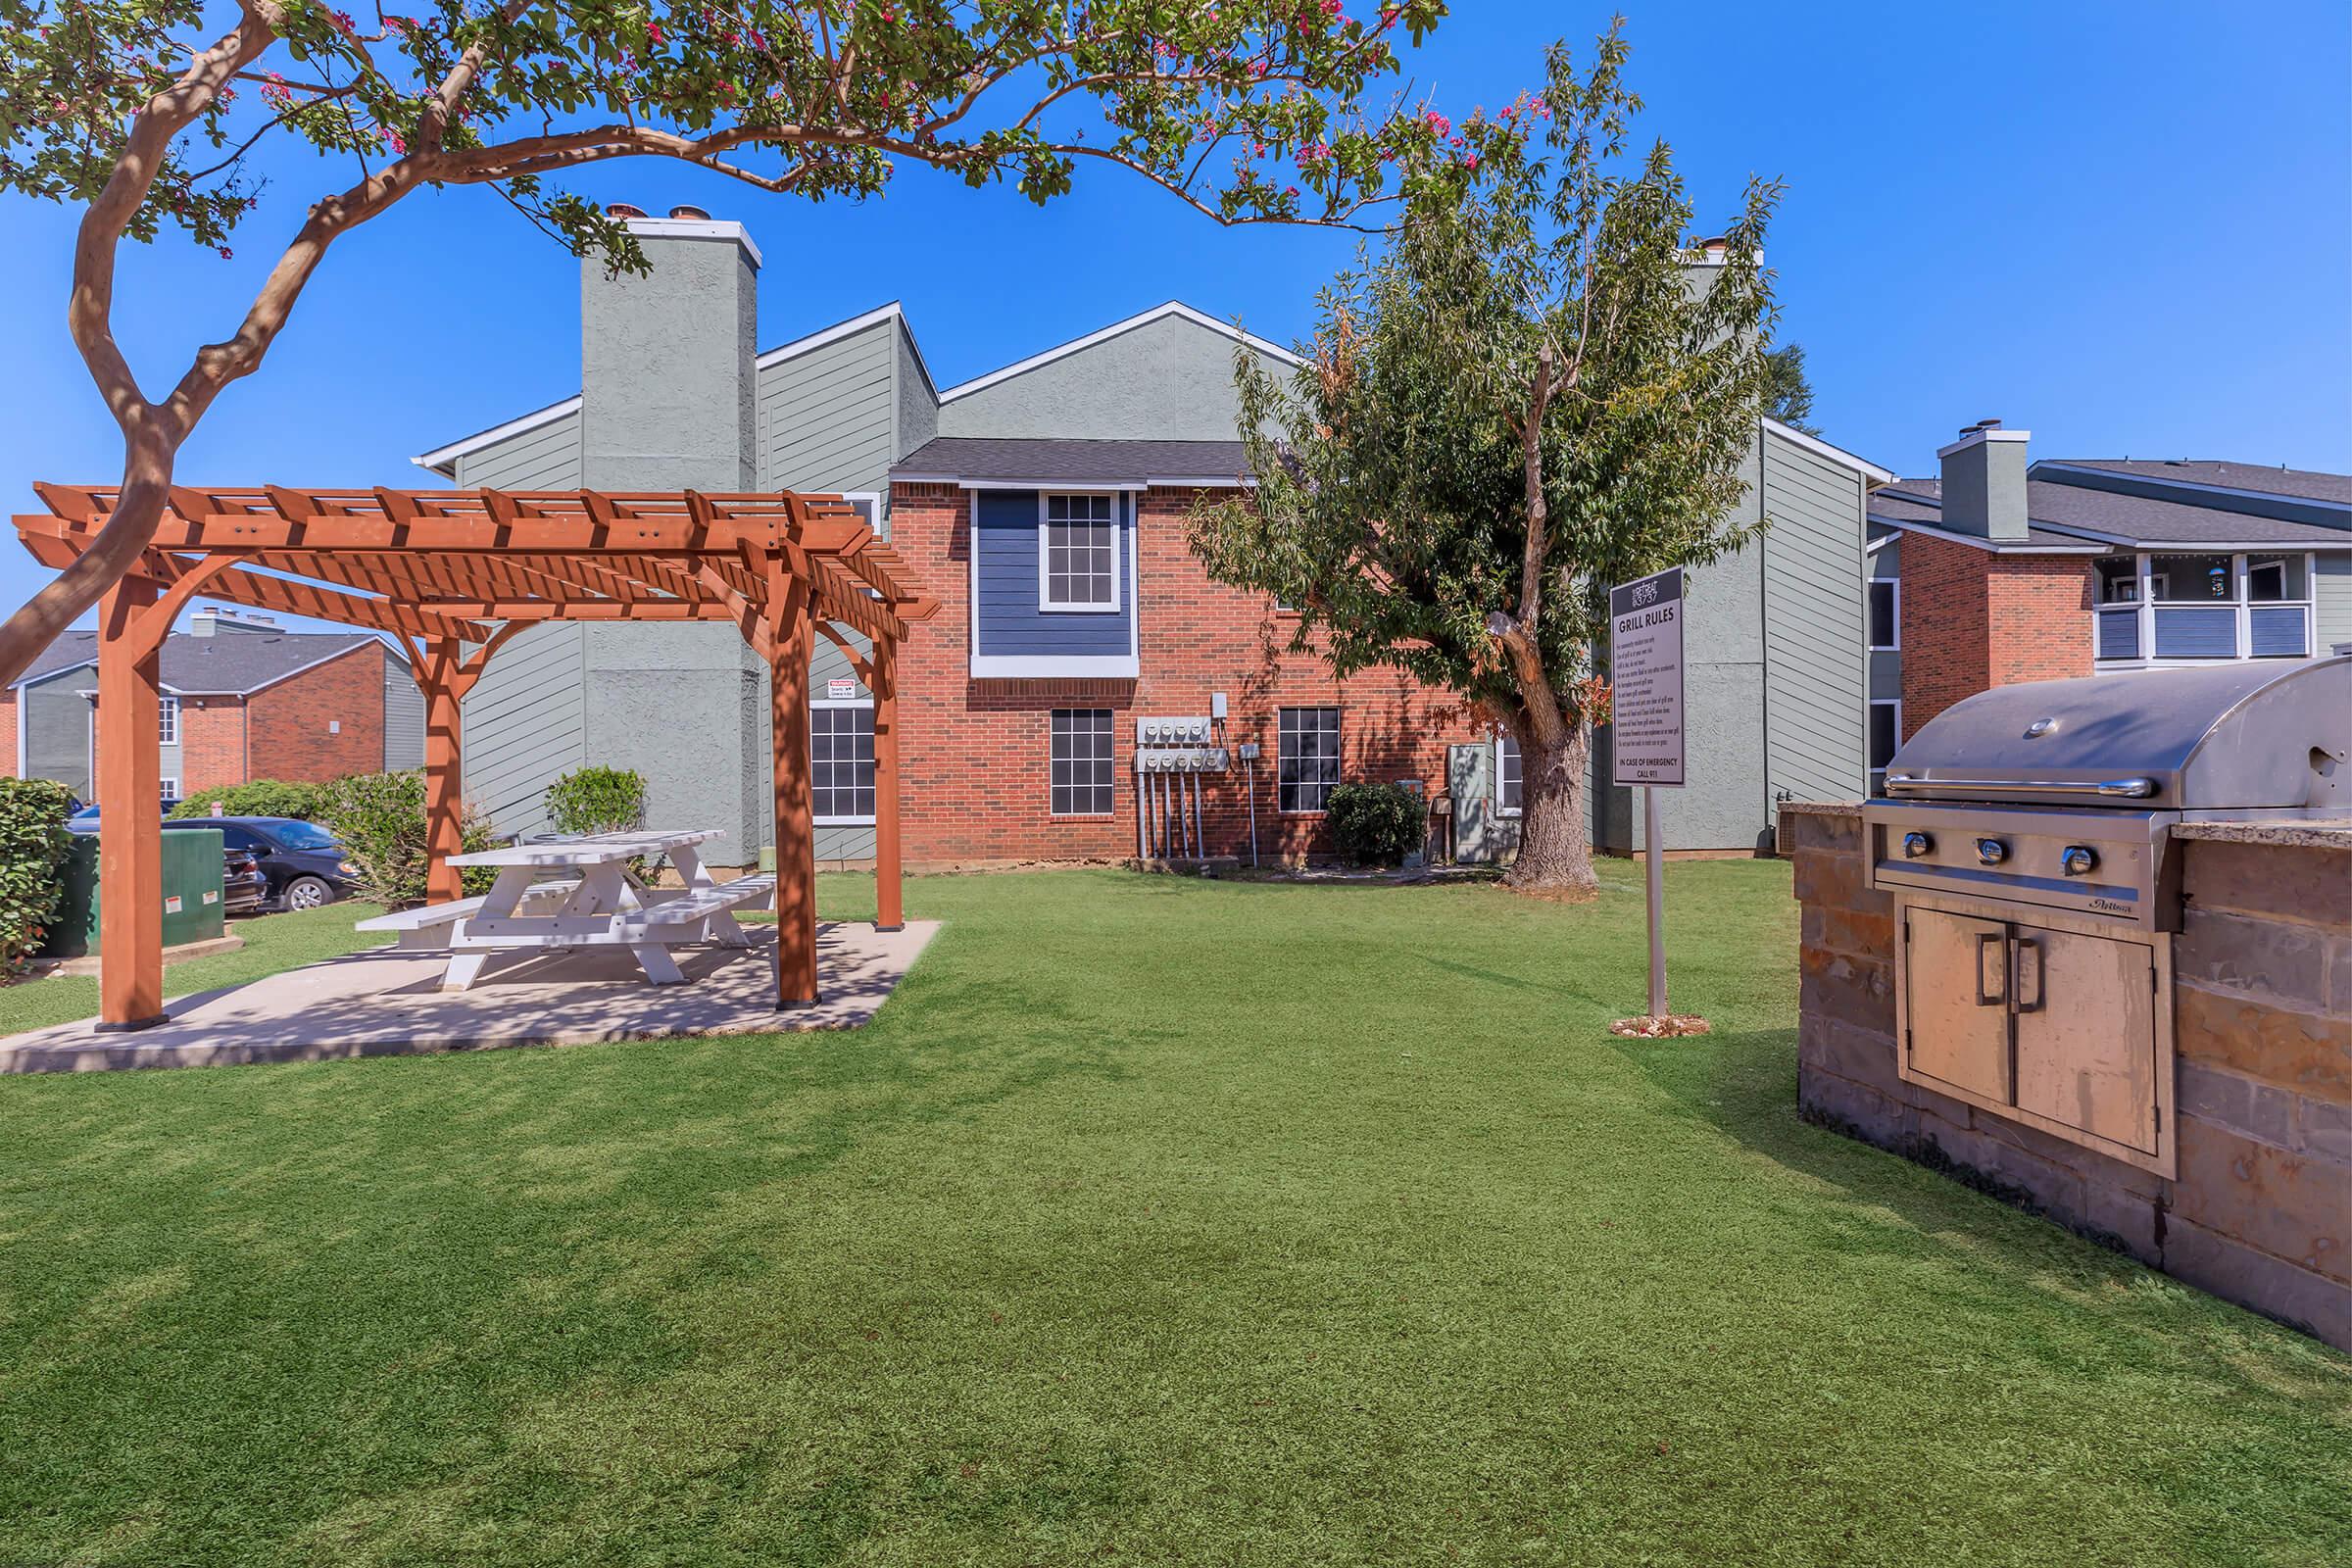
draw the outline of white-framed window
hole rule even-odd
[[[1523,780],[1521,752],[1515,737],[1506,731],[1498,733],[1494,745],[1494,802],[1497,815],[1517,818],[1523,811]]]
[[[162,745],[175,745],[179,744],[180,724],[180,701],[176,696],[163,695],[159,702],[159,740]]]
[[[1869,791],[1874,796],[1884,794],[1886,770],[1900,743],[1901,704],[1899,700],[1874,698],[1869,704]]]
[[[1899,651],[1899,579],[1874,578],[1868,581],[1868,648],[1872,651]]]
[[[181,798],[180,780],[175,777],[164,777],[160,782],[160,793],[162,802],[167,806],[177,803]]]
[[[875,811],[873,710],[870,700],[810,703],[810,756],[811,818],[816,825],[871,825]]]
[[[1108,816],[1115,808],[1114,713],[1108,709],[1052,710],[1050,753],[1050,809],[1055,816]]]
[[[1322,812],[1331,789],[1341,780],[1340,711],[1339,708],[1284,708],[1278,710],[1278,784],[1279,809],[1284,812]]]
[[[1111,494],[1050,493],[1041,497],[1039,582],[1041,612],[1116,612],[1120,607],[1117,498]]]

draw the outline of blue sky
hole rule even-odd
[[[1959,425],[1989,416],[2032,429],[2036,456],[2219,457],[2352,472],[2352,9],[2335,0],[2213,4],[2053,4],[2035,8],[1822,3],[1777,9],[1624,0],[1646,133],[1670,140],[1707,221],[1729,215],[1749,172],[1783,176],[1789,188],[1767,248],[1784,308],[1783,337],[1805,345],[1826,436],[1901,473],[1933,472],[1934,451]],[[943,385],[969,377],[1173,296],[1284,341],[1308,330],[1314,289],[1351,255],[1352,236],[1308,229],[1223,230],[1115,169],[1083,169],[1075,194],[1042,211],[1016,196],[904,170],[886,198],[860,207],[771,198],[704,172],[646,161],[586,170],[575,189],[658,211],[686,200],[748,223],[767,258],[760,302],[764,345],[900,298]],[[337,244],[261,373],[226,392],[181,456],[184,481],[424,484],[409,456],[570,394],[578,387],[577,264],[484,190],[420,194]],[[0,492],[29,511],[33,478],[107,482],[120,470],[118,438],[63,328],[74,212],[0,197],[0,345],[13,368],[0,430]],[[307,204],[341,171],[295,159],[281,164],[228,263],[179,241],[124,248],[117,331],[154,393],[198,343],[226,334]],[[1613,8],[1553,0],[1456,0],[1457,14],[1410,63],[1414,79],[1450,112],[1501,102],[1540,77],[1542,46],[1557,32],[1585,42]],[[0,547],[0,593],[13,607],[46,575],[10,541]]]

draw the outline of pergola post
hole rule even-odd
[[[904,929],[900,803],[900,743],[897,705],[896,647],[890,639],[877,639],[871,648],[875,809],[875,874],[876,930],[889,933]]]
[[[786,1007],[809,1004],[818,1000],[812,809],[810,793],[808,686],[812,631],[808,584],[797,575],[771,568],[768,585],[766,640],[771,661],[771,723],[775,821],[778,1004]]]
[[[145,577],[127,576],[101,599],[97,724],[97,792],[101,810],[100,866],[101,1032],[137,1030],[163,1022],[160,749],[160,635],[154,628],[158,585]]]
[[[522,622],[509,622],[486,640],[470,664],[465,662],[466,645],[461,638],[445,637],[427,641],[421,653],[411,647],[410,665],[425,704],[424,780],[428,903],[453,902],[463,897],[463,871],[448,860],[464,850],[463,701],[478,681],[497,646],[521,628]]]

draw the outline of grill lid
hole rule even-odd
[[[2352,808],[2352,656],[2139,671],[1998,687],[1966,699],[1930,719],[1889,760],[1886,793],[1904,799],[1984,800],[2181,809]]]

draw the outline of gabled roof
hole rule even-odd
[[[161,685],[168,694],[182,696],[249,696],[380,640],[368,633],[337,634],[224,629],[208,636],[177,632],[167,639],[161,652]],[[66,632],[14,683],[19,687],[74,669],[96,664],[98,634],[94,630]]]
[[[1869,498],[1866,511],[1870,522],[1904,531],[1929,532],[1997,554],[2105,554],[2108,546],[2030,521],[2026,538],[2019,540],[1993,540],[1943,525],[1938,479],[1898,479],[1874,491]]]
[[[1871,485],[1884,485],[1897,479],[1893,472],[1815,436],[1775,419],[1767,417],[1760,420],[1764,429],[1816,455],[1862,474]]]
[[[896,321],[904,333],[926,385],[937,395],[935,382],[898,300],[809,333],[759,354],[755,363],[760,370],[779,365],[884,321]],[[411,459],[414,465],[453,477],[458,459],[577,413],[582,406],[582,395],[576,393],[566,399]]]
[[[1171,316],[1216,332],[1295,367],[1304,363],[1298,355],[1274,343],[1256,337],[1180,302],[1173,300],[951,388],[939,395],[942,406]]]
[[[1241,441],[1122,440],[1112,439],[935,437],[892,468],[893,480],[991,485],[1017,489],[1083,484],[1116,488],[1153,485],[1234,487],[1249,483],[1247,450]]]

